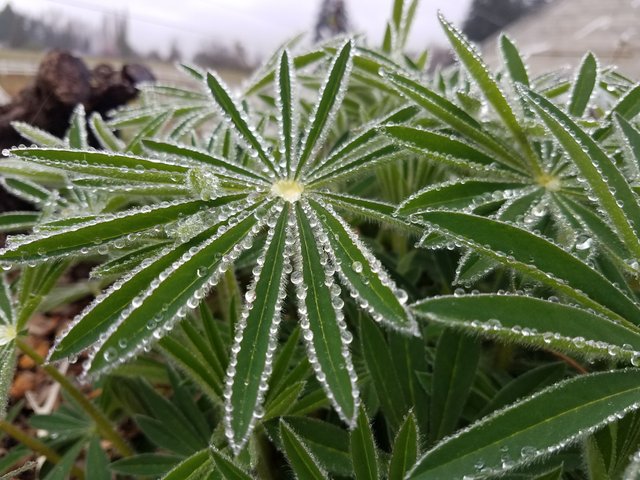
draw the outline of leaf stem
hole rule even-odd
[[[34,452],[43,456],[49,461],[56,464],[60,462],[62,458],[59,454],[42,442],[30,436],[20,429],[5,420],[0,420],[0,430],[4,432],[27,447]],[[72,469],[72,473],[80,480],[84,480],[84,474],[80,468],[74,466]]]
[[[116,448],[120,454],[126,457],[133,455],[133,451],[122,437],[118,433],[111,424],[107,417],[85,397],[83,393],[63,374],[52,365],[46,364],[44,358],[41,356],[23,340],[17,339],[17,345],[23,353],[44,369],[46,373],[59,383],[64,390],[76,401],[95,422],[98,432]]]

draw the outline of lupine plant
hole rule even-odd
[[[20,442],[0,463],[5,473],[32,452],[46,458],[42,477],[209,479],[285,478],[428,479],[519,478],[542,479],[636,479],[640,467],[640,345],[639,262],[640,86],[587,53],[573,78],[561,71],[533,77],[513,41],[501,36],[502,68],[491,73],[476,50],[452,24],[439,18],[459,62],[427,72],[428,52],[412,57],[403,51],[418,2],[396,0],[381,47],[368,47],[364,38],[334,39],[305,52],[294,39],[277,51],[239,92],[228,87],[216,73],[183,66],[194,87],[144,84],[139,102],[104,118],[76,109],[67,135],[62,140],[22,123],[14,126],[34,144],[7,150],[0,166],[4,188],[34,204],[35,211],[3,214],[0,224],[10,235],[0,257],[6,276],[0,296],[0,401],[5,405],[17,350],[30,357],[63,386],[63,402],[56,412],[31,417],[31,426],[49,434],[39,439],[11,424],[21,405],[9,408],[0,428]],[[60,334],[45,360],[24,341],[31,315],[91,294],[96,296]],[[82,362],[82,382],[102,389],[94,402],[55,366],[61,361]],[[73,285],[55,285],[67,269],[78,263],[92,265],[90,278]]]

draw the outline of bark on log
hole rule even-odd
[[[53,50],[44,57],[33,82],[16,95],[9,104],[0,106],[0,150],[24,143],[28,143],[10,124],[14,121],[22,121],[47,131],[61,138],[68,128],[70,117],[75,107],[80,103],[84,105],[87,116],[94,112],[98,112],[104,116],[107,112],[128,102],[137,96],[136,84],[156,79],[151,71],[143,65],[135,64],[124,65],[120,71],[106,64],[101,64],[90,70],[82,60],[66,51]],[[0,212],[28,208],[24,203],[0,189]],[[95,143],[90,135],[90,142]]]

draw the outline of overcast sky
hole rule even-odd
[[[53,18],[60,18],[60,13],[80,19],[91,28],[98,28],[105,13],[115,10],[128,11],[130,19],[130,38],[135,48],[147,51],[153,49],[166,52],[174,39],[185,54],[190,55],[201,45],[213,39],[230,45],[237,41],[241,42],[252,55],[266,55],[289,37],[313,28],[321,0],[110,0],[106,2],[102,0],[13,0],[12,4],[15,9]],[[436,13],[439,8],[452,22],[461,23],[467,12],[471,0],[421,0],[409,43],[409,49],[420,49],[433,42],[440,43],[443,37],[436,20]],[[356,31],[365,32],[372,42],[379,42],[382,37],[386,20],[389,16],[392,0],[346,0],[349,18]],[[0,0],[0,4],[7,4],[6,0]]]

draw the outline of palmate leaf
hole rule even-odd
[[[627,246],[636,257],[640,256],[640,205],[636,196],[621,172],[610,158],[596,142],[567,115],[542,96],[530,90],[521,89],[521,93],[529,99],[534,109],[563,147],[581,173],[600,206],[606,213],[613,226]]]
[[[501,341],[518,343],[539,348],[552,348],[582,357],[593,358],[614,358],[640,366],[640,330],[618,324],[607,318],[576,307],[525,296],[510,295],[484,294],[480,295],[433,297],[416,303],[413,307],[416,315],[469,333],[485,335]]]
[[[439,443],[425,454],[412,469],[408,477],[412,479],[447,480],[453,478],[483,478],[489,475],[501,474],[518,466],[527,464],[554,453],[581,438],[639,408],[638,395],[640,371],[633,369],[579,376],[559,383],[491,415]]]
[[[184,202],[175,204],[171,203],[157,205],[156,208],[144,207],[130,210],[117,215],[107,216],[48,233],[25,237],[21,243],[14,243],[0,251],[0,261],[9,262],[29,262],[67,256],[72,253],[86,254],[91,250],[97,249],[101,244],[112,241],[123,236],[146,230],[155,226],[176,220],[186,215],[190,215],[202,210],[226,203],[230,200],[236,200],[242,196],[233,196],[222,201],[205,202],[199,201]]]
[[[287,205],[279,214],[274,228],[270,230],[258,269],[254,271],[255,283],[249,287],[245,296],[247,301],[240,320],[236,325],[236,336],[228,369],[225,394],[225,418],[227,439],[237,455],[244,445],[255,422],[265,414],[261,410],[268,379],[271,372],[273,352],[275,348],[285,286],[286,271],[289,267],[289,259],[292,252],[285,248],[290,234],[287,227],[290,207]]]
[[[336,114],[337,110],[340,106],[347,87],[352,59],[353,41],[347,41],[334,58],[327,78],[320,91],[320,97],[305,129],[305,134],[300,143],[294,177],[299,178],[303,168],[307,168],[307,163],[313,164],[318,151],[323,144],[328,130],[332,125],[332,121]]]
[[[172,249],[168,248],[160,252],[158,256],[146,263],[144,262],[130,274],[122,278],[109,288],[104,296],[97,299],[89,306],[85,312],[75,319],[68,331],[58,339],[54,348],[50,354],[50,359],[55,360],[77,354],[97,341],[100,335],[108,332],[140,293],[145,291],[153,281],[172,266],[174,262],[179,262],[183,255],[188,254],[190,248],[200,245],[218,232],[227,220],[222,221],[205,230],[191,240]],[[146,324],[151,321],[151,326],[155,327],[154,317],[158,312],[146,319]],[[129,344],[130,348],[134,347],[133,343]]]
[[[324,228],[327,233],[326,238],[331,248],[329,250],[333,261],[344,284],[348,287],[357,303],[377,321],[382,322],[391,327],[406,332],[416,334],[417,330],[417,325],[405,305],[407,298],[407,293],[397,288],[388,277],[379,261],[371,254],[339,216],[335,213],[331,207],[323,207],[319,202],[311,200],[312,215]]]
[[[554,288],[560,292],[588,307],[623,322],[640,323],[640,311],[633,301],[598,272],[580,260],[552,242],[515,225],[474,215],[452,211],[439,211],[435,210],[419,214],[420,219],[455,240],[507,266],[525,274]]]
[[[301,480],[324,480],[328,479],[327,475],[299,436],[283,420],[280,424],[280,434],[285,453],[296,477]]]
[[[320,251],[307,215],[300,205],[296,205],[296,220],[298,229],[296,241],[298,251],[294,255],[295,260],[292,282],[296,285],[303,336],[306,342],[312,367],[338,414],[350,426],[354,425],[357,412],[359,394],[356,383],[357,378],[348,347],[353,337],[346,327],[342,310],[343,302],[339,297],[340,290],[326,270],[325,265],[327,261],[326,253]]]
[[[518,120],[511,106],[495,80],[490,73],[477,51],[461,33],[440,14],[438,18],[453,48],[469,73],[477,83],[485,98],[494,109],[505,125],[510,131],[524,153],[529,167],[534,174],[541,174],[541,168],[523,127]]]
[[[436,441],[452,433],[456,428],[473,384],[480,356],[480,346],[476,339],[461,334],[452,330],[445,330],[440,337],[437,347],[433,370],[430,407],[431,414],[430,435],[432,441]]]
[[[86,371],[92,375],[112,368],[117,364],[117,360],[123,361],[139,351],[156,335],[161,335],[172,328],[175,321],[185,317],[187,308],[196,308],[210,287],[216,284],[221,276],[242,251],[250,246],[250,241],[260,229],[260,225],[253,214],[233,218],[213,235],[194,247],[195,251],[183,255],[177,265],[173,264],[158,277],[157,286],[152,282],[149,289],[141,291],[131,302],[130,311],[123,311],[116,323],[112,333],[107,339],[95,345],[92,352],[93,360]],[[150,321],[154,322],[153,327],[148,326]]]

